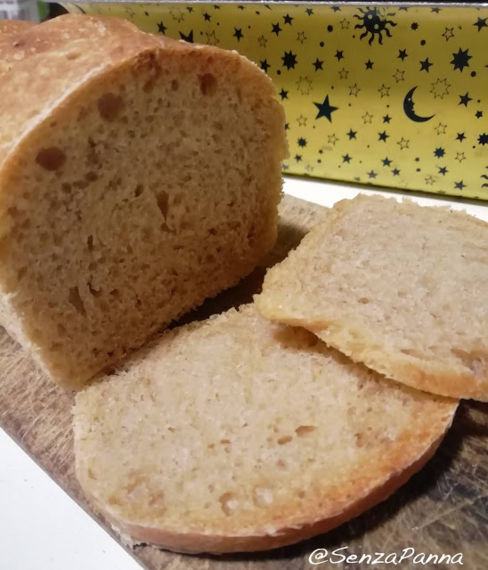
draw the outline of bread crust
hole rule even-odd
[[[256,74],[257,66],[235,52],[227,51],[211,46],[191,44],[142,32],[133,24],[123,19],[71,14],[66,14],[38,25],[20,21],[4,24],[3,40],[0,44],[0,77],[2,81],[2,96],[0,100],[0,112],[2,119],[0,126],[0,189],[2,184],[2,164],[16,148],[28,132],[38,127],[52,111],[81,87],[107,72],[146,54],[162,52],[169,57],[174,53],[191,53],[198,49],[204,57],[225,57],[230,64],[247,67],[249,71],[248,78],[251,82],[259,84],[264,93],[274,97],[274,89],[268,77],[262,72]],[[69,44],[72,36],[76,39],[76,44]]]
[[[8,20],[2,19],[0,22],[0,41],[8,39],[8,36],[12,35],[25,30],[36,24],[30,21],[14,20]]]
[[[369,338],[365,332],[355,329],[353,341],[339,334],[330,333],[330,329],[337,330],[336,326],[342,328],[344,323],[339,325],[323,317],[318,317],[311,325],[309,320],[296,317],[290,318],[288,314],[280,312],[276,306],[270,307],[263,298],[256,296],[256,300],[261,314],[267,318],[293,326],[301,326],[314,333],[329,346],[336,348],[352,360],[413,388],[451,398],[464,398],[488,401],[487,387],[488,379],[488,369],[486,373],[486,381],[468,373],[457,373],[447,366],[425,362],[420,365],[415,359],[388,352],[385,347],[376,347],[373,339]],[[486,357],[488,363],[488,353]]]
[[[103,515],[126,544],[131,547],[141,544],[151,544],[169,550],[189,554],[209,553],[214,554],[226,554],[269,550],[293,544],[327,532],[362,514],[388,498],[403,485],[431,459],[444,437],[443,433],[428,446],[422,453],[403,469],[390,472],[383,481],[379,482],[362,495],[358,489],[358,497],[349,503],[337,504],[337,514],[323,518],[318,510],[312,517],[312,522],[278,526],[270,534],[268,529],[251,535],[222,535],[174,531],[167,529],[137,525],[111,516],[110,512],[106,510],[106,506],[101,506],[92,495],[87,494],[93,504]],[[450,422],[446,427],[446,431],[450,426]]]

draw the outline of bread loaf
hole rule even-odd
[[[304,326],[316,334],[329,345],[386,376],[420,389],[448,396],[488,400],[488,309],[484,298],[488,290],[488,224],[464,213],[442,208],[422,207],[412,202],[362,195],[352,200],[345,200],[335,205],[322,222],[310,232],[284,262],[272,268],[266,275],[262,294],[256,297],[257,309],[266,317],[286,323]]]
[[[385,379],[329,348],[308,331],[265,321],[251,305],[168,332],[104,381],[78,392],[74,412],[76,474],[86,494],[117,530],[134,542],[147,542],[184,552],[227,552],[261,550],[285,545],[329,530],[386,498],[430,458],[451,422],[457,402],[418,391]]]
[[[7,39],[9,36],[25,30],[30,27],[34,25],[34,23],[28,21],[16,20],[10,20],[0,19],[0,41]]]
[[[268,76],[242,56],[213,47],[192,45],[142,33],[126,21],[67,14],[36,26],[6,27],[0,45],[0,322],[31,352],[45,371],[54,379],[74,389],[143,341],[161,327],[250,272],[276,239],[277,204],[281,189],[281,162],[286,152],[283,112]]]

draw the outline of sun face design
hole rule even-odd
[[[364,32],[360,36],[360,40],[369,34],[371,34],[368,44],[371,45],[373,42],[375,37],[378,36],[378,41],[381,45],[383,41],[383,32],[389,37],[391,37],[391,33],[387,26],[395,26],[398,24],[386,18],[393,15],[392,13],[381,14],[381,8],[375,7],[373,8],[359,8],[359,13],[353,16],[362,22],[355,25],[355,29],[364,29]]]

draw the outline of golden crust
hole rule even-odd
[[[381,481],[371,481],[371,486],[365,494],[363,489],[357,489],[353,500],[336,504],[337,514],[324,513],[319,510],[310,514],[310,522],[303,522],[299,524],[278,526],[273,534],[269,534],[264,531],[260,534],[238,535],[187,533],[133,524],[119,520],[112,520],[108,514],[107,519],[121,536],[128,537],[131,544],[150,543],[173,551],[193,554],[204,553],[222,554],[227,553],[263,551],[290,545],[327,532],[360,515],[385,500],[403,485],[431,459],[443,438],[443,433],[409,465],[400,471],[393,470]]]
[[[26,134],[44,120],[61,102],[90,81],[141,56],[162,53],[169,57],[175,52],[194,53],[197,49],[209,57],[216,53],[235,65],[244,65],[252,70],[250,79],[253,83],[260,80],[264,92],[275,94],[271,82],[264,73],[256,74],[256,66],[236,53],[209,46],[201,46],[141,32],[130,22],[117,18],[97,17],[75,14],[67,14],[37,25],[24,22],[4,24],[4,34],[0,29],[0,79],[2,83],[0,102],[0,169],[2,163]]]
[[[7,40],[10,35],[18,33],[27,29],[35,25],[34,23],[29,21],[15,20],[8,20],[2,19],[0,22],[0,41]]]

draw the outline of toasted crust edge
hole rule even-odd
[[[451,424],[455,414],[455,408],[445,426],[444,432],[432,441],[426,449],[404,469],[392,470],[385,479],[365,494],[345,505],[340,513],[331,517],[323,518],[307,524],[277,528],[272,534],[222,535],[189,532],[183,533],[161,528],[140,525],[112,517],[93,496],[85,491],[90,501],[100,511],[116,532],[120,535],[122,542],[131,547],[142,544],[149,544],[172,551],[190,554],[208,553],[213,554],[225,554],[269,550],[288,545],[325,533],[356,517],[385,500],[404,484],[430,460],[439,446]]]
[[[424,392],[457,399],[473,399],[484,402],[488,402],[488,366],[481,380],[474,374],[454,372],[451,368],[438,365],[434,367],[427,362],[407,356],[401,358],[395,354],[390,354],[388,360],[375,358],[376,351],[373,344],[365,344],[359,350],[357,340],[353,343],[345,342],[343,338],[339,341],[327,329],[332,323],[326,319],[318,317],[313,324],[303,319],[290,317],[275,307],[270,306],[265,297],[256,294],[254,300],[259,312],[263,317],[292,326],[301,326],[314,334],[329,346],[339,351],[355,362],[362,364],[394,381]]]

